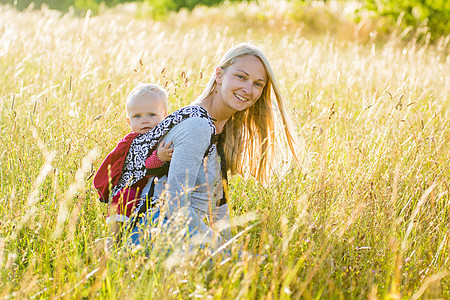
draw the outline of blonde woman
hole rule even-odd
[[[154,226],[158,218],[169,224],[178,217],[185,217],[190,234],[200,234],[210,239],[218,234],[212,228],[215,221],[229,219],[229,213],[222,184],[228,170],[232,174],[250,175],[260,181],[266,181],[279,160],[275,150],[282,139],[277,134],[275,122],[277,111],[281,117],[283,135],[295,160],[299,162],[295,149],[296,135],[292,127],[272,69],[267,59],[259,48],[250,44],[244,43],[232,47],[221,59],[203,93],[191,105],[173,113],[172,120],[181,120],[181,116],[176,113],[186,116],[183,121],[169,128],[163,129],[156,127],[156,131],[163,132],[157,142],[173,141],[174,149],[168,175],[160,179],[153,188],[153,198],[165,198],[165,215],[160,217],[160,206],[152,208],[153,212],[139,219],[138,226],[133,230],[132,242],[138,245],[143,237],[140,230],[147,225]],[[145,157],[137,159],[133,153],[137,153],[152,140],[152,131],[137,142],[136,151],[130,151],[128,161],[142,161]],[[124,179],[136,177],[137,172]],[[228,233],[222,233],[222,238],[227,238]],[[217,143],[217,134],[221,137]]]

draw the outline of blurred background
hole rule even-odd
[[[389,33],[395,25],[403,30],[408,29],[407,33],[414,33],[418,28],[421,33],[429,32],[431,40],[435,40],[440,36],[450,35],[450,1],[446,0],[366,0],[344,1],[326,1],[290,0],[286,1],[272,0],[251,1],[233,0],[228,1],[214,0],[0,0],[0,4],[9,4],[20,10],[31,8],[37,9],[43,6],[63,12],[68,12],[82,16],[88,11],[95,14],[107,7],[114,7],[128,3],[136,3],[141,15],[155,19],[164,19],[172,12],[178,12],[182,10],[192,11],[196,6],[218,6],[233,2],[254,2],[258,4],[277,4],[290,6],[287,17],[292,19],[305,18],[311,11],[304,11],[320,2],[326,3],[335,2],[345,9],[349,6],[353,8],[350,16],[345,16],[349,20],[357,23],[369,14],[372,19],[376,19],[379,27],[378,31]]]

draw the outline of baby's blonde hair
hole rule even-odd
[[[236,112],[227,122],[224,128],[225,136],[224,151],[226,156],[227,166],[232,174],[237,173],[245,176],[249,174],[261,182],[266,182],[277,168],[277,164],[281,158],[277,154],[276,150],[281,150],[283,142],[276,135],[275,108],[279,111],[286,142],[295,160],[300,167],[301,163],[295,148],[298,144],[296,134],[289,116],[286,111],[285,105],[274,74],[269,62],[261,50],[256,46],[246,43],[241,43],[228,50],[220,61],[218,66],[225,70],[234,63],[237,58],[252,55],[260,59],[266,70],[268,80],[259,99],[254,105],[243,111]],[[214,72],[203,92],[195,102],[202,101],[216,88],[216,75]],[[276,99],[276,104],[272,100],[272,89]]]
[[[160,86],[156,84],[150,83],[143,83],[138,85],[128,94],[125,107],[127,113],[128,115],[128,107],[131,102],[140,97],[148,93],[148,94],[155,93],[163,101],[165,109],[165,115],[167,115],[169,110],[168,105],[168,99],[167,92]]]

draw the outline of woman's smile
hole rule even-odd
[[[241,101],[243,102],[247,102],[250,100],[248,99],[243,97],[237,94],[235,94],[236,98],[237,98]]]

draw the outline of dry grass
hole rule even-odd
[[[307,23],[283,18],[283,7],[273,8],[266,1],[259,13],[254,6],[232,5],[216,9],[197,9],[191,16],[183,12],[160,22],[137,18],[132,6],[106,11],[95,17],[77,18],[50,11],[18,12],[0,5],[0,128],[1,132],[0,205],[0,298],[78,298],[82,297],[125,298],[171,297],[236,298],[438,298],[450,298],[449,256],[450,102],[450,59],[447,40],[442,39],[436,46],[421,45],[414,42],[404,45],[394,36],[386,42],[343,38],[329,32],[311,40]],[[174,110],[188,103],[200,93],[216,61],[233,43],[255,39],[269,58],[292,108],[298,130],[306,142],[313,169],[306,177],[294,168],[267,187],[236,177],[231,179],[232,217],[255,213],[258,220],[236,226],[235,233],[243,232],[231,246],[230,257],[212,256],[208,248],[177,260],[166,253],[171,243],[166,236],[159,238],[149,252],[132,255],[119,251],[106,254],[97,240],[107,236],[104,221],[105,205],[98,202],[90,178],[104,156],[126,132],[123,109],[125,96],[138,81],[155,82],[166,86],[170,93],[170,109]]]

